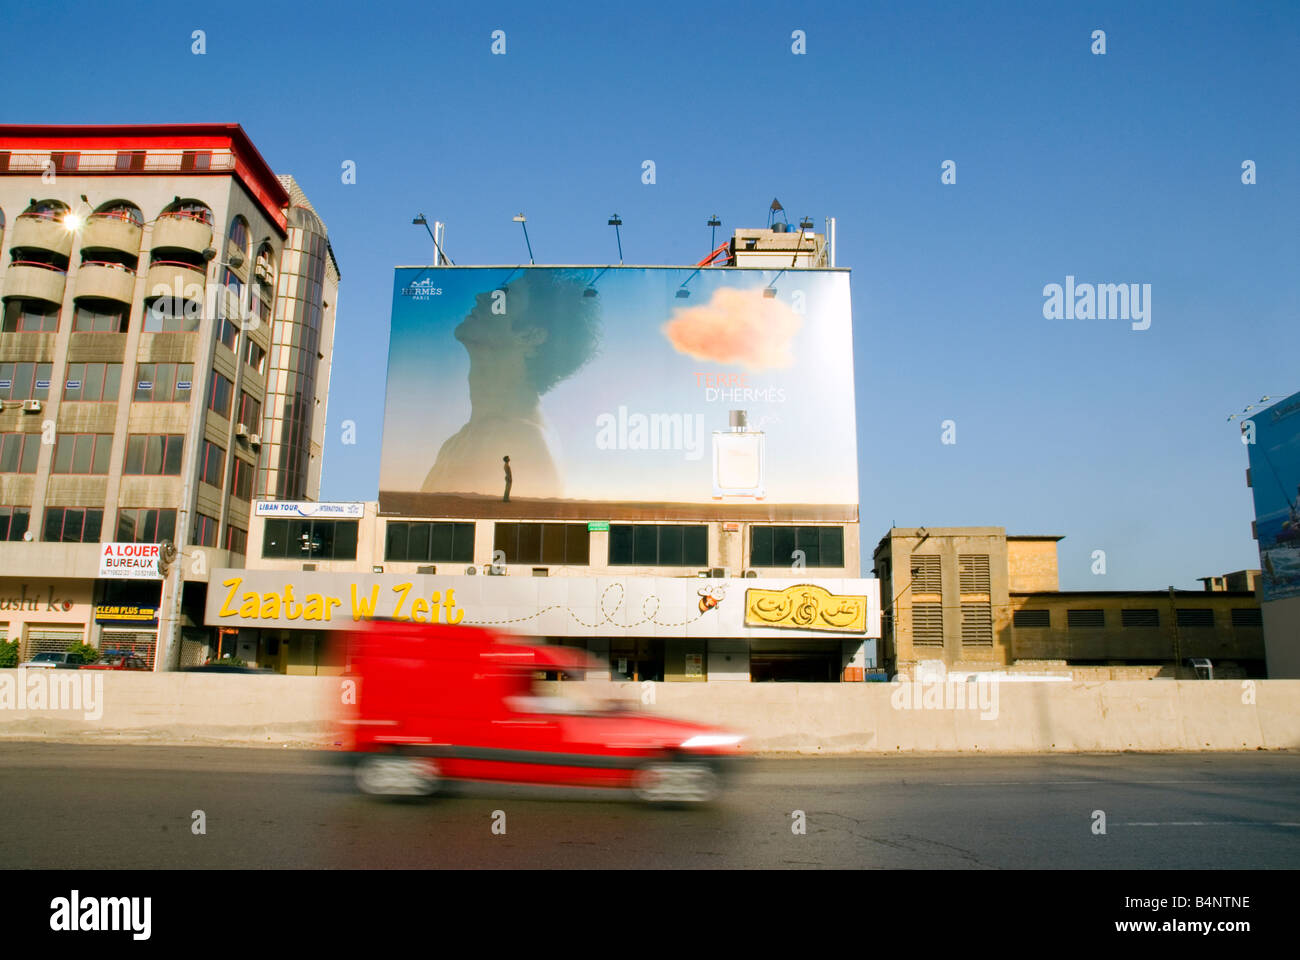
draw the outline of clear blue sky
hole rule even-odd
[[[539,262],[589,263],[616,259],[608,214],[621,213],[627,262],[692,264],[707,252],[710,213],[732,227],[761,225],[774,194],[794,217],[839,218],[839,264],[852,267],[862,532],[866,556],[888,525],[998,525],[1013,533],[1061,533],[1061,585],[1068,589],[1196,587],[1195,577],[1258,565],[1244,451],[1226,417],[1266,393],[1285,395],[1299,389],[1297,265],[1300,261],[1300,4],[1186,2],[1146,3],[660,4],[310,3],[257,5],[237,24],[218,7],[154,3],[6,5],[0,24],[30,55],[6,62],[12,80],[0,114],[5,122],[240,122],[276,171],[294,174],[327,224],[343,272],[322,494],[335,500],[376,497],[393,265],[431,261],[428,236],[409,222],[417,210],[448,223],[447,250],[458,263],[503,263],[525,257],[514,213],[525,211]],[[1152,326],[1138,333],[1121,320],[1043,320],[1041,288],[1070,274],[1082,281],[1151,283]],[[1092,550],[1107,551],[1107,576],[1090,574]],[[492,30],[506,30],[507,55],[490,55]],[[1107,31],[1107,55],[1090,54],[1092,30]],[[207,55],[190,54],[192,30],[206,30]],[[940,185],[942,161],[957,162],[957,185]],[[807,31],[807,55],[791,54],[792,30]],[[942,420],[956,420],[957,444],[940,444]],[[340,423],[357,422],[357,445],[342,446]],[[1241,184],[1241,161],[1256,161],[1258,184]],[[341,184],[342,161],[357,162],[357,184]],[[656,161],[657,183],[641,184],[644,159]]]

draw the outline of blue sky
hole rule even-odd
[[[840,265],[852,266],[862,526],[866,554],[889,525],[1004,525],[1012,533],[1060,533],[1061,585],[1068,589],[1196,587],[1195,577],[1258,565],[1244,450],[1226,417],[1266,393],[1284,397],[1299,387],[1296,265],[1300,257],[1299,6],[1293,3],[1065,3],[776,4],[356,4],[267,5],[238,23],[217,8],[155,3],[5,7],[0,24],[46,59],[0,107],[4,122],[240,122],[276,171],[294,174],[327,224],[343,272],[322,494],[331,499],[370,499],[377,493],[392,266],[431,260],[428,236],[409,222],[417,210],[448,223],[447,252],[460,264],[514,262],[526,256],[514,214],[524,210],[538,262],[589,263],[616,259],[609,213],[621,214],[627,263],[693,263],[708,252],[707,216],[717,212],[725,229],[762,224],[773,195],[796,217],[838,217]],[[1087,282],[1152,284],[1152,327],[1139,332],[1120,320],[1043,320],[1043,286],[1070,275]],[[357,422],[357,445],[340,444],[342,420]],[[192,30],[206,30],[207,54],[190,54]],[[1107,54],[1090,54],[1092,30],[1106,30]],[[506,31],[507,55],[489,53],[494,29]],[[942,161],[957,163],[957,184],[940,184]],[[1106,550],[1107,575],[1090,573],[1095,549]],[[791,54],[793,30],[806,31],[807,54]],[[1256,162],[1258,183],[1241,184],[1242,161]],[[357,184],[341,183],[343,161],[357,162]],[[940,443],[945,419],[956,421],[956,444]],[[656,162],[656,184],[640,182],[645,159]]]

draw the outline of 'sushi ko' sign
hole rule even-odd
[[[380,605],[381,587],[377,584],[371,586],[368,593],[353,583],[350,587],[350,606],[344,610],[344,598],[319,592],[306,593],[296,598],[293,584],[286,584],[282,590],[270,591],[241,590],[243,577],[231,577],[220,582],[226,592],[218,613],[219,618],[235,618],[240,621],[295,621],[334,622],[336,616],[341,620],[349,616],[355,623],[377,615]],[[464,610],[456,607],[454,588],[432,592],[430,596],[410,596],[414,586],[412,581],[391,586],[393,609],[389,615],[394,619],[426,623],[459,624],[464,616]]]

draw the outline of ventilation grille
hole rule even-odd
[[[990,593],[990,559],[988,555],[959,555],[958,561],[960,592],[965,593],[979,593],[986,594]]]
[[[1177,609],[1177,625],[1181,627],[1202,628],[1212,628],[1214,625],[1213,610],[1208,608]]]
[[[1233,608],[1231,611],[1231,622],[1234,627],[1262,627],[1262,617],[1260,608]]]
[[[1126,628],[1152,628],[1159,627],[1159,614],[1157,609],[1123,609],[1121,613],[1122,625]]]
[[[1024,609],[1015,611],[1013,615],[1013,625],[1017,628],[1050,628],[1050,610],[1036,610]]]
[[[943,628],[942,605],[938,603],[913,603],[912,608],[913,634],[913,644],[920,646],[943,646]]]
[[[991,613],[991,604],[987,602],[965,602],[961,604],[962,620],[962,643],[966,645],[992,646],[993,640]]]
[[[912,556],[911,565],[914,571],[912,585],[913,593],[941,593],[942,589],[941,566],[940,556]]]
[[[1100,609],[1069,609],[1067,613],[1067,626],[1069,630],[1088,629],[1101,629],[1105,627],[1104,611]]]

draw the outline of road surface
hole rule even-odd
[[[348,772],[307,751],[216,747],[112,746],[0,742],[0,792],[5,808],[0,857],[2,868],[681,868],[1198,869],[1295,868],[1300,866],[1300,753],[1260,752],[1230,754],[829,758],[759,760],[712,809],[672,810],[648,809],[611,793],[459,784],[452,796],[415,804],[377,801],[355,793]],[[194,833],[195,811],[201,811],[205,833]]]

